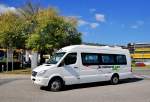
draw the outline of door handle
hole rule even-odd
[[[73,67],[77,69],[79,67]]]
[[[101,65],[100,67],[99,65],[97,69],[101,69]]]

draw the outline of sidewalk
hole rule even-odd
[[[3,79],[6,78],[30,78],[30,74],[10,74],[0,73],[0,79],[3,78]]]

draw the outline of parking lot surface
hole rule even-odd
[[[11,75],[13,76],[5,75],[0,75],[0,102],[150,102],[150,79],[148,78],[133,78],[121,81],[120,84],[116,85],[110,85],[109,82],[103,82],[88,84],[77,85],[69,86],[63,91],[59,92],[54,92],[48,91],[44,89],[40,89],[40,87],[33,84],[31,80],[29,75],[17,75],[19,76]],[[144,73],[136,71],[133,73],[139,75],[143,75]]]

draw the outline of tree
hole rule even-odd
[[[0,30],[0,46],[4,48],[7,48],[8,49],[7,53],[8,51],[7,56],[9,62],[11,58],[13,60],[13,48],[20,48],[24,47],[25,41],[25,32],[24,34],[25,27],[24,29],[25,25],[25,21],[18,15],[12,12],[7,12],[0,15],[0,27],[1,25]],[[13,61],[12,62],[12,70],[13,68]],[[8,64],[7,67],[8,69]]]
[[[79,33],[75,27],[75,24],[73,24],[67,20],[66,19],[65,17],[59,16],[55,9],[49,8],[50,9],[46,9],[40,10],[36,16],[37,27],[36,28],[35,33],[34,31],[28,39],[27,42],[27,48],[28,48],[39,51],[41,55],[41,64],[43,61],[42,62],[43,57],[43,53],[46,52],[52,54],[52,53],[54,50],[55,49],[61,48],[61,47],[74,44],[80,44],[81,42],[81,33]]]
[[[32,34],[34,33],[37,27],[37,25],[36,16],[39,11],[40,8],[38,4],[33,4],[33,3],[29,1],[27,2],[26,3],[22,8],[18,9],[18,10],[20,14],[20,16],[22,16],[26,21],[26,26],[27,24],[26,31],[26,38],[29,38],[31,35]],[[25,62],[30,63],[31,60],[31,65],[34,65],[34,63],[32,63],[37,61],[33,61],[31,58],[30,60],[29,53],[30,51],[28,50],[31,50],[26,47],[24,50],[25,52]],[[34,54],[33,50],[32,53],[33,54]],[[35,64],[37,64],[36,62]]]
[[[27,27],[26,28],[26,35],[27,37],[31,35],[29,34],[32,34],[35,30],[37,26],[36,17],[36,16],[38,13],[40,9],[39,5],[35,4],[33,4],[33,3],[29,1],[27,2],[26,3],[22,8],[18,9],[18,11],[20,14],[20,16],[24,18],[26,22]]]
[[[41,64],[43,61],[43,55],[44,53],[48,53],[52,54],[53,51],[64,46],[75,44],[80,44],[81,42],[81,33],[78,32],[76,28],[77,23],[76,19],[71,18],[67,18],[59,15],[56,9],[50,8],[44,9],[40,9],[39,6],[31,4],[29,1],[24,8],[18,10],[19,12],[20,13],[7,12],[0,15],[0,27],[1,25],[0,32],[0,46],[6,48],[10,50],[14,48],[25,48],[30,49],[34,51],[38,51],[41,55]]]
[[[11,12],[6,12],[8,13],[1,14],[0,17],[0,27],[1,25],[0,30],[0,43],[2,47],[17,47],[21,48],[23,43],[19,43],[21,42],[24,42],[24,36],[25,38],[24,34],[25,35],[23,31],[24,29],[25,23],[23,22],[26,22],[17,15]]]
[[[77,31],[76,27],[71,24],[72,23],[68,23],[64,25],[66,26],[63,28],[66,28],[65,31],[67,34],[66,33],[67,36],[63,38],[63,39],[59,41],[59,48],[66,46],[71,45],[81,44],[82,41],[81,36],[82,34],[81,33]]]

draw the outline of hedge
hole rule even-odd
[[[0,62],[0,73],[2,70],[2,66],[4,66],[4,71],[6,71],[7,69],[6,65],[7,66],[6,62]],[[13,66],[14,70],[16,69],[20,69],[20,62],[14,62],[13,64],[14,68]],[[8,71],[11,71],[12,69],[12,64],[13,63],[9,62],[8,65]]]

